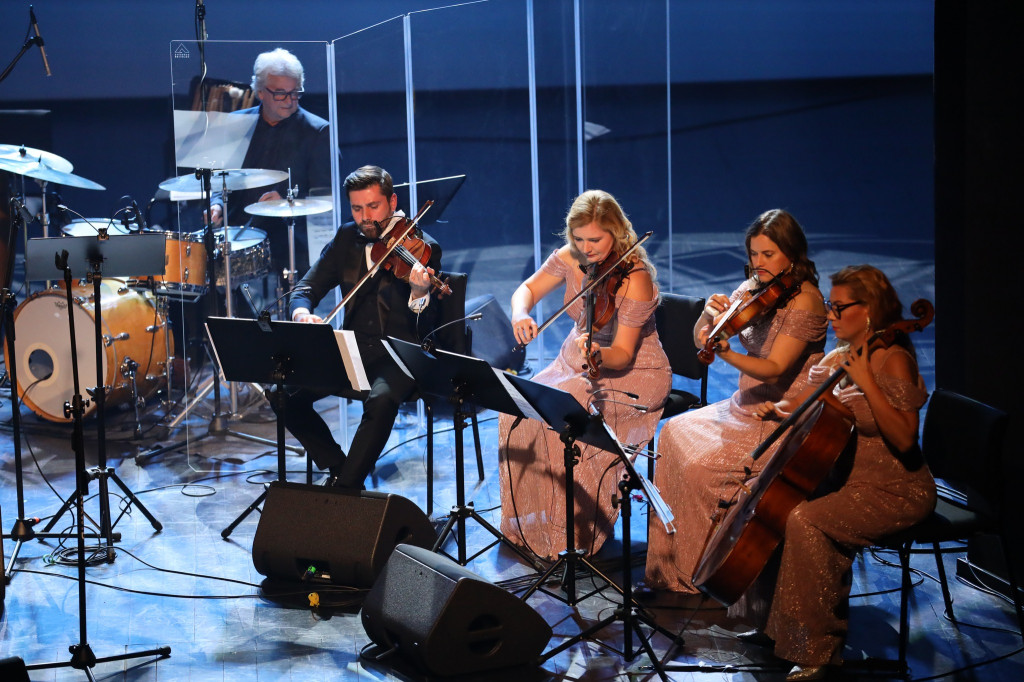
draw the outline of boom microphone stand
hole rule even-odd
[[[68,265],[68,250],[63,250],[55,255],[55,262],[58,269],[63,271],[66,292],[70,334],[72,373],[74,384],[74,394],[71,401],[64,404],[64,414],[73,420],[72,446],[75,452],[77,494],[75,498],[77,516],[78,590],[79,625],[80,633],[79,644],[70,646],[71,660],[66,662],[29,665],[25,667],[30,670],[69,666],[84,671],[89,680],[96,681],[91,669],[98,663],[154,656],[161,658],[169,657],[171,649],[167,646],[140,652],[97,658],[88,643],[87,632],[87,603],[86,596],[84,530],[84,498],[87,493],[88,481],[85,466],[83,423],[85,403],[81,395],[78,376],[78,365],[71,269]],[[102,397],[103,385],[97,386],[98,394]]]

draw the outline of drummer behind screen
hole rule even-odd
[[[288,50],[279,48],[258,55],[254,63],[251,85],[260,102],[259,106],[234,112],[238,115],[259,116],[242,165],[244,168],[291,171],[291,187],[298,185],[300,196],[307,196],[311,188],[327,188],[331,186],[329,122],[298,106],[304,88],[304,70],[300,61]],[[234,227],[249,224],[268,233],[275,272],[280,275],[289,264],[287,226],[285,219],[251,216],[244,211],[244,207],[259,201],[281,200],[287,196],[288,184],[287,179],[273,186],[231,192],[228,198],[229,213],[227,225]],[[296,271],[301,272],[308,268],[307,242],[303,219],[297,219],[295,234]],[[214,186],[211,213],[213,225],[221,226],[223,222],[223,198]]]
[[[441,247],[424,232],[421,239],[432,249],[427,268],[417,262],[406,282],[382,267],[360,287],[346,306],[342,328],[354,331],[371,389],[363,407],[363,414],[347,456],[334,439],[330,429],[314,408],[313,403],[331,392],[329,387],[321,391],[286,386],[285,426],[305,448],[318,467],[331,473],[325,485],[360,490],[387,442],[400,406],[412,394],[416,384],[396,366],[380,340],[385,335],[416,343],[437,326],[439,306],[431,304],[429,275],[440,269]],[[311,311],[337,285],[346,296],[371,268],[371,247],[381,236],[389,234],[402,219],[390,174],[378,166],[364,166],[351,173],[343,182],[354,222],[343,224],[291,296],[290,311],[292,321],[322,323],[323,319]]]

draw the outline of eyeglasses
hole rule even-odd
[[[827,311],[833,314],[837,320],[841,318],[842,312],[848,308],[857,305],[865,303],[859,300],[847,303],[833,303],[832,301],[826,300],[824,303]]]
[[[282,102],[291,99],[300,100],[305,91],[301,89],[290,91],[278,91],[265,88],[264,89],[267,93],[271,95],[272,99],[277,102]]]

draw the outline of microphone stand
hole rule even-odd
[[[73,421],[72,447],[75,453],[76,492],[75,499],[77,518],[77,577],[80,639],[78,644],[70,646],[71,660],[66,662],[28,665],[25,669],[32,670],[69,666],[83,671],[89,680],[96,681],[91,669],[98,663],[154,656],[161,658],[169,657],[171,650],[169,646],[133,653],[97,658],[88,643],[87,632],[87,608],[85,571],[86,565],[84,538],[84,500],[88,487],[88,479],[85,466],[83,423],[85,404],[80,389],[78,374],[78,358],[74,314],[75,306],[73,298],[71,269],[68,265],[68,250],[63,250],[54,256],[57,268],[63,271],[68,311],[74,393],[72,399],[64,404],[64,415]],[[102,411],[103,386],[99,385],[97,389],[100,398],[99,407]]]

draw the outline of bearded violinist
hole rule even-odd
[[[658,449],[661,454],[656,473],[656,483],[674,514],[677,533],[669,535],[657,524],[650,524],[645,587],[697,594],[692,577],[713,526],[712,517],[721,510],[718,502],[733,500],[744,479],[750,477],[744,467],[751,467],[754,473],[770,458],[764,457],[752,464],[749,454],[772,430],[757,419],[753,409],[764,401],[777,401],[798,394],[806,384],[806,371],[823,356],[826,327],[825,308],[814,263],[808,258],[806,237],[796,218],[782,209],[772,209],[760,215],[746,230],[745,240],[750,276],[731,296],[713,294],[693,332],[696,348],[705,348],[710,326],[731,304],[782,274],[790,275],[798,286],[789,296],[780,298],[777,305],[756,318],[736,336],[747,353],[736,352],[728,339],[717,341],[716,357],[740,370],[738,390],[728,399],[683,414],[668,421],[662,428]]]
[[[609,318],[588,340],[584,299],[578,299],[565,310],[575,324],[561,346],[558,357],[535,377],[537,381],[572,393],[582,405],[596,407],[624,443],[646,443],[654,435],[671,382],[671,370],[657,333],[653,316],[659,302],[656,270],[640,245],[625,257],[632,269],[601,295],[595,318]],[[534,420],[517,421],[504,414],[499,419],[499,467],[502,508],[501,530],[505,538],[550,561],[566,548],[566,518],[564,446],[558,435]],[[565,220],[564,245],[550,255],[542,267],[517,288],[512,297],[512,327],[517,340],[525,345],[538,334],[538,325],[529,314],[535,303],[565,284],[564,301],[568,302],[585,287],[591,272],[635,244],[637,236],[617,201],[605,191],[589,190],[575,199]],[[582,456],[575,470],[575,545],[589,555],[597,551],[611,532],[618,513],[610,501],[622,472],[615,455],[580,443]],[[598,363],[599,377],[593,377],[583,366]],[[660,407],[645,411],[633,405]]]
[[[438,325],[438,305],[431,305],[430,276],[440,271],[441,247],[424,232],[420,238],[431,249],[428,264],[415,263],[405,281],[381,266],[358,290],[346,306],[342,328],[354,331],[371,390],[363,405],[363,415],[347,455],[334,439],[330,429],[314,408],[314,402],[328,395],[329,391],[287,389],[285,424],[320,469],[330,471],[325,485],[359,490],[387,443],[401,403],[414,393],[415,385],[393,361],[381,341],[386,335],[417,344]],[[315,323],[324,322],[315,312],[317,304],[337,285],[347,295],[372,267],[371,253],[373,244],[389,235],[398,223],[404,223],[403,213],[398,210],[391,175],[379,166],[364,166],[351,173],[344,181],[353,221],[342,226],[291,295],[290,312],[292,321]]]

